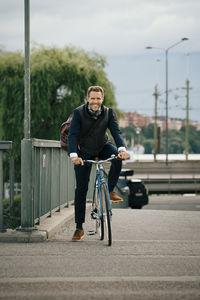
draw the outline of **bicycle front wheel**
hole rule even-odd
[[[110,211],[108,195],[106,186],[103,183],[102,188],[102,199],[103,215],[104,233],[106,242],[108,246],[111,246],[112,242],[111,222],[111,215]]]

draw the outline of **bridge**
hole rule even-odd
[[[199,211],[161,210],[148,209],[138,210],[117,208],[113,209],[112,225],[113,229],[113,245],[110,249],[94,236],[85,236],[84,240],[79,243],[72,243],[71,238],[74,229],[73,214],[73,199],[75,182],[73,166],[66,154],[60,147],[59,141],[53,141],[34,139],[22,141],[22,152],[24,156],[21,163],[26,165],[22,169],[22,214],[21,229],[0,233],[0,242],[4,242],[0,248],[0,256],[3,258],[0,263],[1,272],[0,279],[0,299],[20,299],[28,297],[32,299],[40,298],[45,299],[94,299],[102,299],[102,295],[107,299],[114,297],[118,299],[168,299],[184,299],[192,300],[199,299],[200,269],[200,245],[199,241],[200,225]],[[152,172],[163,175],[165,171],[172,175],[173,167],[180,171],[180,176],[183,171],[182,162],[175,162],[166,169],[163,162],[144,162],[137,161],[124,163],[124,168],[134,168],[136,178],[148,171],[148,176]],[[84,227],[86,231],[93,228],[89,215],[89,209],[87,209],[86,223]],[[187,166],[192,171],[198,176],[198,168],[190,161]],[[90,199],[93,185],[94,172],[92,171],[88,197]],[[28,154],[24,152],[23,143],[27,144]],[[126,198],[123,205],[127,208]],[[169,200],[173,203],[173,195]],[[199,204],[199,196],[195,201]]]
[[[26,140],[25,138],[22,142],[22,180],[21,215],[21,230],[28,231],[33,231],[36,225],[40,225],[41,220],[51,216],[56,211],[60,211],[64,207],[68,207],[73,203],[74,199],[75,179],[73,166],[65,151],[61,149],[59,141],[32,139]],[[134,169],[134,176],[127,179],[136,178],[142,180],[150,193],[173,193],[171,192],[182,193],[189,192],[195,193],[200,191],[200,160],[177,160],[169,161],[167,167],[164,160],[151,161],[153,160],[143,158],[143,160],[131,160],[123,162],[123,168]],[[88,199],[92,199],[92,193],[95,173],[93,168],[91,175],[91,179],[88,192]],[[118,192],[126,199],[120,207],[124,208],[128,207],[127,196],[117,185]],[[3,228],[2,221],[1,223],[1,231]]]

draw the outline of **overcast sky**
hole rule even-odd
[[[200,94],[200,21],[199,15],[200,9],[200,0],[194,0],[97,0],[30,0],[31,8],[31,41],[48,45],[55,45],[62,47],[70,44],[81,47],[89,51],[95,51],[106,56],[108,61],[107,71],[109,78],[116,87],[116,97],[119,107],[125,110],[137,110],[147,115],[153,113],[153,88],[156,82],[160,85],[160,90],[164,89],[165,74],[164,69],[164,56],[162,50],[144,50],[149,45],[162,48],[166,48],[177,42],[184,37],[188,37],[189,41],[184,42],[170,50],[169,65],[169,82],[172,88],[183,86],[186,78],[186,52],[190,52],[190,68],[189,75],[194,88],[191,94],[191,101],[198,109]],[[24,50],[24,0],[0,0],[0,43],[7,51]],[[190,115],[200,120],[199,114],[194,108]],[[185,114],[181,106],[176,104],[181,118]],[[155,61],[159,58],[160,62]]]

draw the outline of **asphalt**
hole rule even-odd
[[[187,299],[200,299],[200,211],[188,210],[144,209],[140,210],[124,209],[113,209],[112,227],[113,243],[111,247],[106,246],[105,241],[100,241],[97,235],[90,236],[86,234],[81,242],[72,242],[71,238],[74,231],[74,223],[72,218],[67,221],[62,229],[55,231],[45,242],[35,243],[0,243],[0,299],[115,299],[137,299],[147,300],[168,299],[172,300]],[[90,220],[88,212],[84,229],[86,231],[94,229],[94,221]],[[199,198],[194,202],[198,204]],[[153,199],[149,205],[153,205]]]

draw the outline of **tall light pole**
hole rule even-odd
[[[155,91],[153,95],[155,97],[154,112],[154,148],[153,152],[154,156],[154,161],[156,161],[156,155],[158,151],[158,134],[157,117],[157,111],[158,95],[159,97],[158,90],[158,81],[159,75],[158,64],[160,61],[160,59],[156,59],[157,65],[156,72],[157,70],[156,75],[156,80]]]
[[[21,142],[21,180],[22,184],[21,203],[21,227],[19,230],[28,232],[34,230],[35,230],[34,223],[33,205],[33,201],[32,182],[33,182],[32,175],[33,171],[32,166],[32,145],[30,127],[31,114],[30,111],[30,0],[24,0],[24,8],[25,42],[25,79],[24,84],[25,88],[24,111],[24,138]]]
[[[24,101],[24,138],[26,139],[30,139],[31,134],[30,133],[30,118],[31,120],[30,111],[30,0],[24,0],[24,27],[25,35],[24,39],[25,47],[25,66],[24,87],[24,96],[25,94]]]
[[[187,57],[186,66],[186,113],[185,136],[185,150],[186,160],[188,160],[189,148],[189,92],[190,88],[189,73],[189,53],[186,53],[186,59]]]
[[[158,94],[157,83],[155,86],[155,90],[154,94],[153,94],[155,98],[154,113],[154,148],[153,152],[154,156],[154,161],[156,161],[156,156],[158,148],[158,137],[157,130],[158,132],[157,119],[157,106],[158,98]]]
[[[166,157],[166,165],[168,165],[168,53],[170,49],[176,46],[184,41],[188,40],[188,38],[184,37],[179,41],[167,48],[162,48],[150,46],[147,46],[146,49],[156,49],[163,50],[165,54],[165,84],[166,102],[166,141],[165,145]]]

